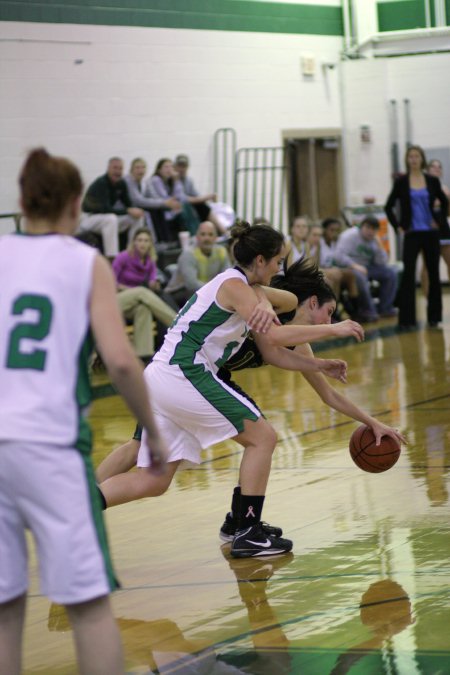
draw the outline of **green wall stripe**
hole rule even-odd
[[[432,2],[429,4],[430,14],[430,22],[432,27],[436,26],[436,19],[435,6],[434,2]]]
[[[406,30],[426,27],[425,9],[423,0],[401,0],[391,2],[377,3],[379,32],[387,31]]]
[[[0,20],[57,23],[174,28],[275,33],[309,34],[343,36],[343,25],[341,8],[337,6],[318,6],[311,4],[295,4],[241,0],[81,0],[75,4],[61,0],[3,0],[0,4]]]

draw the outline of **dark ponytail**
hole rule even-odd
[[[311,259],[305,257],[299,260],[284,271],[284,275],[279,274],[272,278],[271,285],[276,288],[289,291],[296,295],[299,305],[313,295],[317,296],[318,302],[320,307],[325,303],[336,299],[335,293],[326,281],[323,273]]]
[[[265,224],[251,226],[247,221],[237,220],[230,230],[232,251],[237,263],[245,267],[249,267],[258,255],[262,255],[265,260],[269,260],[279,254],[284,244],[284,238],[282,234],[270,226]]]

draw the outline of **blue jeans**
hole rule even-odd
[[[379,304],[378,313],[383,314],[388,313],[392,310],[394,301],[396,296],[398,282],[396,269],[386,265],[371,265],[367,268],[368,274],[366,275],[354,270],[358,288],[358,301],[359,311],[363,314],[372,316],[377,314],[377,310],[370,289],[369,281],[376,280],[379,284]]]

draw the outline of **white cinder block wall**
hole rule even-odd
[[[409,99],[412,128],[411,141],[425,148],[450,147],[450,128],[448,117],[450,106],[450,53],[355,60],[341,62],[341,86],[346,153],[346,192],[349,204],[361,203],[361,199],[367,195],[373,195],[378,203],[384,203],[391,186],[390,144],[391,140],[389,120],[390,111],[389,101],[394,98],[397,102],[400,151],[400,169],[404,171],[404,156],[406,148],[406,131],[404,99]],[[372,143],[362,143],[360,137],[360,125],[368,124],[371,128]],[[450,176],[445,176],[445,182],[450,183]]]
[[[352,205],[361,204],[365,196],[373,196],[377,204],[384,204],[392,185],[390,148],[392,139],[390,101],[396,100],[398,128],[400,171],[404,170],[404,157],[406,149],[407,131],[404,100],[409,99],[411,130],[411,142],[426,148],[450,148],[450,131],[448,117],[450,106],[450,54],[445,53],[387,58],[365,59],[341,62],[342,117],[345,147],[345,177],[347,204]],[[360,125],[370,125],[371,143],[362,143],[360,136]],[[447,268],[441,259],[440,274],[442,280],[448,280]],[[444,182],[450,185],[450,175],[444,175]],[[390,228],[391,244],[394,244],[394,234]],[[420,278],[420,262],[417,273]]]
[[[86,184],[104,172],[108,157],[119,154],[128,163],[134,156],[144,156],[152,172],[157,159],[185,152],[192,158],[192,173],[200,190],[211,191],[213,178],[212,161],[213,134],[217,128],[232,127],[237,131],[238,147],[280,145],[283,128],[341,127],[341,107],[337,69],[323,73],[319,61],[338,61],[342,43],[341,37],[170,29],[22,23],[0,23],[0,31],[9,38],[0,42],[0,84],[2,104],[0,110],[0,211],[15,210],[17,201],[16,177],[26,150],[41,143],[52,152],[69,156],[81,167]],[[317,75],[309,81],[302,76],[300,63],[303,52],[313,53],[318,59]]]
[[[343,43],[341,37],[195,30],[1,22],[0,36],[0,212],[17,209],[17,174],[27,149],[40,143],[50,150],[70,157],[81,167],[86,184],[104,172],[108,157],[119,154],[127,164],[133,157],[143,155],[152,171],[157,159],[186,151],[192,159],[192,173],[200,190],[212,190],[212,150],[214,130],[229,126],[237,131],[238,147],[280,145],[283,129],[342,128],[344,138],[345,192],[347,204],[361,203],[364,196],[374,196],[377,202],[383,204],[391,184],[389,116],[389,99],[398,101],[401,158],[405,141],[403,98],[411,100],[412,140],[428,148],[450,146],[447,112],[450,104],[450,54],[441,54],[342,61],[335,70],[321,69],[321,62],[339,62]],[[312,53],[317,65],[315,77],[305,78],[301,72],[301,56]],[[360,125],[369,124],[373,141],[369,144],[360,143]],[[0,232],[11,230],[12,222],[0,220]]]

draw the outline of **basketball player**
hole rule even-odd
[[[239,223],[230,231],[234,241],[234,256],[239,266],[218,275],[194,294],[178,315],[161,348],[145,371],[147,384],[152,395],[157,422],[170,448],[169,469],[165,476],[151,477],[144,471],[115,475],[100,486],[107,505],[115,505],[146,496],[156,496],[166,491],[181,461],[186,459],[198,464],[201,449],[232,437],[245,448],[240,469],[241,494],[231,554],[235,557],[266,556],[289,552],[293,543],[276,535],[278,531],[261,526],[261,516],[272,456],[276,443],[276,434],[252,400],[217,376],[218,370],[246,339],[249,326],[274,346],[302,342],[331,335],[353,336],[360,341],[363,337],[363,329],[353,321],[315,326],[276,326],[274,310],[257,284],[268,284],[279,268],[284,252],[283,235],[267,225],[250,226],[246,223]],[[330,372],[339,379],[345,378],[346,364],[340,362],[299,357],[305,368]],[[146,454],[147,439],[144,433],[137,463],[140,468],[148,465]],[[294,296],[292,307],[297,303]]]
[[[21,207],[26,219],[26,233],[7,235],[0,239],[0,651],[0,675],[17,675],[21,670],[21,647],[28,581],[25,529],[30,529],[36,542],[42,592],[55,602],[66,605],[73,628],[79,669],[84,675],[118,675],[124,672],[119,632],[111,612],[108,595],[115,584],[90,456],[91,432],[84,417],[90,398],[87,365],[91,326],[100,351],[112,378],[149,436],[151,462],[157,471],[164,468],[166,450],[155,427],[141,370],[125,336],[117,304],[114,279],[105,260],[94,250],[71,237],[79,221],[82,182],[77,168],[65,158],[52,157],[43,149],[32,150],[20,174]]]
[[[361,409],[347,397],[332,387],[323,373],[305,369],[305,361],[313,360],[313,352],[309,344],[297,345],[293,351],[282,348],[275,348],[269,344],[263,335],[252,333],[245,340],[240,350],[227,361],[216,374],[230,386],[237,387],[231,380],[231,371],[271,364],[284,369],[300,371],[325,403],[336,410],[370,427],[375,434],[377,446],[384,435],[391,436],[399,445],[407,440],[396,430],[384,424]],[[294,294],[296,298],[297,306],[295,310],[280,316],[281,320],[299,326],[307,326],[328,325],[336,308],[336,296],[326,281],[323,274],[311,260],[303,259],[286,269],[284,275],[276,275],[270,283],[278,290],[284,290]],[[100,465],[97,470],[97,480],[104,481],[118,473],[126,472],[136,464],[141,438],[140,430],[137,426],[133,439],[115,449]],[[236,533],[240,498],[240,485],[234,489],[231,511],[227,515],[220,531],[220,538],[224,541],[231,541]],[[274,533],[282,534],[280,528],[263,524],[263,528],[270,536]],[[108,482],[101,483],[101,489],[109,497]]]

